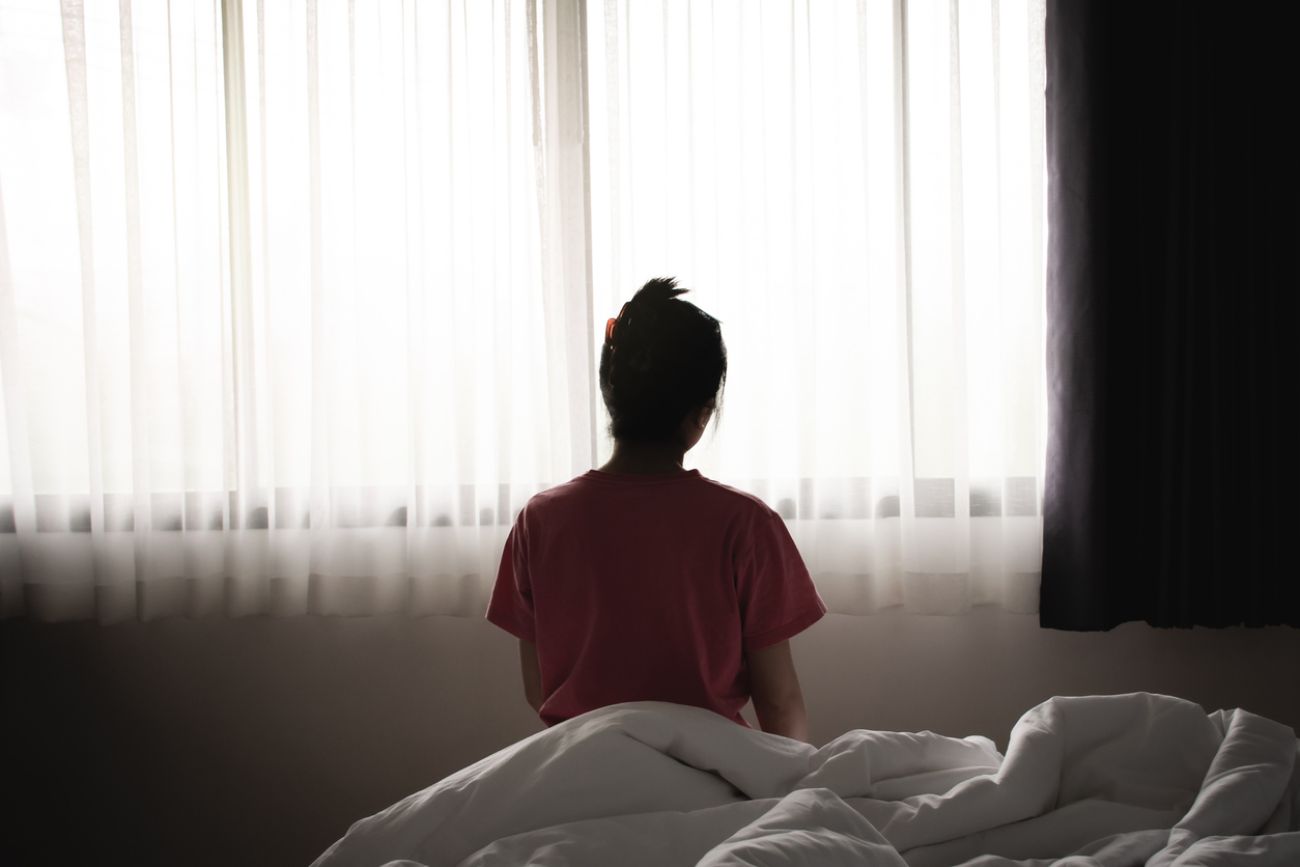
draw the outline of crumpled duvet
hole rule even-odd
[[[1004,867],[1008,865],[1082,867],[1300,866],[1300,744],[1291,728],[1241,710],[1206,712],[1191,702],[1159,694],[1054,698],[1028,711],[1013,728],[1005,757],[985,738],[854,730],[819,748],[741,727],[707,710],[657,702],[626,703],[595,710],[520,741],[356,824],[315,862],[315,867],[494,867],[501,865],[768,867],[857,865]]]

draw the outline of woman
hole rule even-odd
[[[726,353],[718,321],[678,296],[686,293],[671,279],[649,281],[607,325],[600,366],[601,392],[610,416],[615,449],[607,464],[534,496],[521,511],[508,537],[487,618],[519,639],[526,699],[548,726],[596,708],[627,701],[663,701],[709,708],[745,726],[740,710],[751,697],[762,730],[807,741],[807,716],[788,640],[821,618],[826,609],[780,516],[758,498],[683,468],[684,454],[697,443],[716,408],[726,376]]]

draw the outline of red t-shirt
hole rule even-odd
[[[745,652],[785,641],[820,619],[826,609],[781,517],[757,497],[706,478],[697,469],[669,475],[616,474],[595,470],[535,495],[520,512],[507,541],[486,619],[537,648],[543,700],[539,715],[548,726],[596,708],[627,701],[655,700],[705,707],[745,725],[739,711],[750,698]]]

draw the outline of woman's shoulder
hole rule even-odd
[[[741,517],[752,520],[775,517],[777,513],[759,496],[741,488],[705,476],[696,469],[671,478],[649,477],[642,479],[623,477],[597,471],[589,471],[562,483],[547,487],[535,493],[528,499],[523,511],[534,517],[541,517],[549,513],[567,512],[601,504],[609,497],[630,496],[661,500],[666,507],[678,507],[707,513],[715,517]]]
[[[708,495],[719,504],[737,512],[753,517],[770,517],[778,514],[761,497],[751,492],[716,480],[701,476],[701,480],[707,485]]]
[[[558,484],[544,486],[529,496],[522,507],[516,514],[517,521],[522,521],[528,516],[535,516],[553,510],[564,510],[566,505],[574,503],[575,498],[580,498],[582,494],[577,478]]]

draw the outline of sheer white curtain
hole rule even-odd
[[[759,494],[785,516],[831,610],[855,612],[899,604],[920,612],[957,612],[980,602],[1036,612],[1041,548],[1040,496],[1045,430],[1043,363],[1044,137],[1043,3],[1039,0],[778,0],[684,3],[667,0],[609,0],[590,6],[592,256],[599,323],[645,274],[674,274],[695,291],[693,299],[721,319],[731,361],[721,422],[697,459],[703,472]]]
[[[738,2],[175,0],[170,3],[0,0],[0,455],[0,614],[48,619],[299,612],[481,614],[508,524],[531,493],[588,469],[609,450],[593,372],[604,319],[649,275],[676,274],[723,323],[733,362],[721,424],[695,460],[706,473],[760,493],[785,515],[833,610],[862,611],[896,603],[944,612],[987,601],[1032,611],[1036,594],[1042,425],[1041,9],[1036,3]]]
[[[100,3],[3,3],[0,21],[3,129],[0,154],[4,223],[0,235],[0,362],[4,388],[0,430],[0,559],[4,612],[47,618],[270,612],[481,612],[509,522],[529,495],[592,461],[587,307],[564,296],[566,272],[542,228],[543,209],[556,206],[542,100],[555,84],[538,71],[547,47],[535,5],[522,2],[246,2]]]

